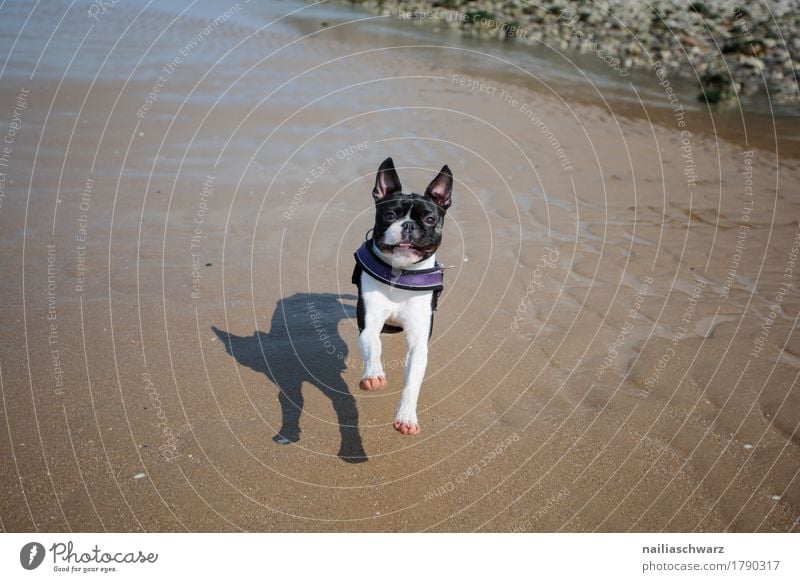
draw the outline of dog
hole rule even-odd
[[[445,164],[423,194],[404,193],[392,159],[388,158],[379,166],[372,195],[375,205],[375,219],[372,235],[355,253],[356,265],[352,279],[358,288],[357,314],[359,329],[359,346],[365,370],[359,385],[362,390],[373,391],[386,387],[386,379],[381,360],[381,332],[392,333],[403,332],[408,348],[405,364],[403,389],[393,426],[402,435],[416,435],[421,432],[417,416],[417,402],[427,365],[429,339],[432,333],[433,317],[442,288],[444,267],[436,261],[435,254],[440,245],[446,212],[451,205],[453,178],[450,169]]]

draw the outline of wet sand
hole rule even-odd
[[[0,526],[6,531],[798,531],[800,514],[800,345],[797,338],[800,165],[789,144],[798,142],[791,122],[771,124],[763,114],[739,131],[728,121],[722,138],[695,104],[659,95],[641,105],[603,100],[603,87],[547,81],[547,75],[499,64],[491,44],[433,49],[384,35],[385,20],[336,6],[199,4],[177,19],[186,2],[138,13],[143,4],[120,4],[92,19],[83,7],[69,12],[49,39],[69,3],[46,3],[14,42],[30,8],[14,1],[3,6],[2,54],[10,56],[0,84],[0,138],[9,137],[0,209],[2,284]],[[391,155],[407,190],[421,191],[444,162],[457,180],[439,258],[448,269],[420,400],[421,436],[404,438],[390,427],[402,384],[403,339],[383,337],[388,387],[380,393],[361,393],[351,256],[371,226],[374,171]]]

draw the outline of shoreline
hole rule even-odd
[[[698,80],[697,97],[710,103],[727,102],[739,97],[769,93],[771,102],[800,103],[800,91],[793,61],[800,59],[800,17],[788,0],[775,2],[771,13],[759,5],[743,8],[728,0],[717,0],[689,3],[678,0],[661,0],[650,3],[611,0],[608,10],[596,3],[585,4],[572,1],[565,6],[555,0],[523,6],[493,1],[446,0],[435,2],[412,0],[340,0],[349,4],[401,19],[459,31],[465,36],[491,39],[528,45],[542,44],[554,50],[583,54],[592,53],[624,77],[632,71],[650,69],[657,65],[684,78]],[[791,21],[779,29],[776,21]]]

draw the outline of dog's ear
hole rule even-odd
[[[437,205],[446,210],[450,207],[453,181],[452,175],[449,167],[445,164],[438,174],[428,186],[425,192],[425,196],[431,198]]]
[[[376,202],[377,202],[394,193],[402,191],[402,187],[391,157],[383,161],[378,170],[375,184],[372,195]]]

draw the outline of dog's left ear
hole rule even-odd
[[[383,161],[378,170],[375,185],[372,194],[375,201],[378,202],[388,196],[402,190],[401,184],[391,157]]]
[[[446,210],[450,207],[453,181],[452,174],[448,166],[445,164],[438,174],[428,186],[425,192],[425,196],[431,198],[437,205]]]

